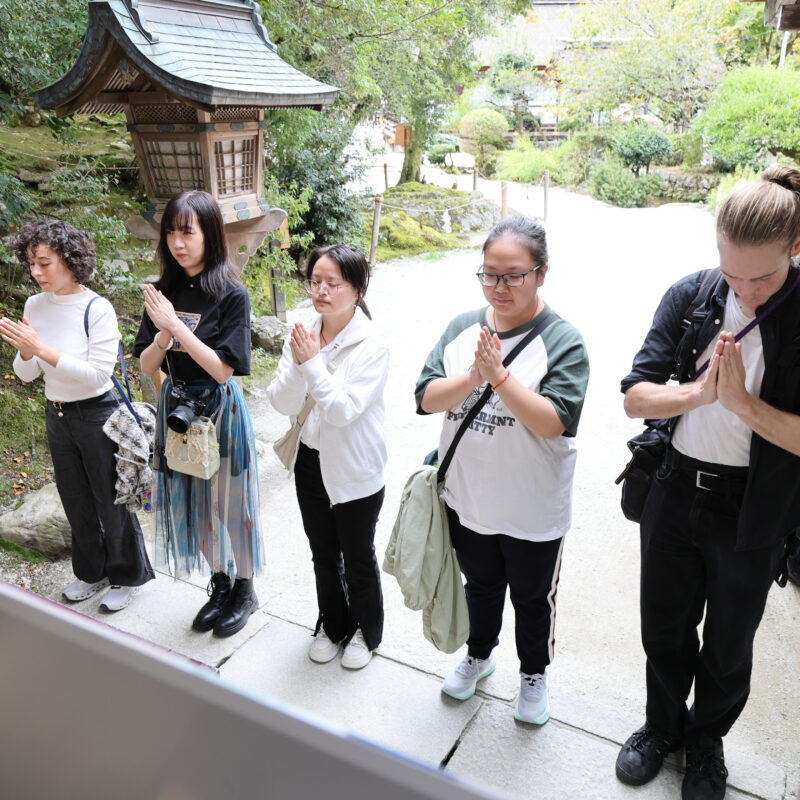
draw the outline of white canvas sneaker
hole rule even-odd
[[[372,654],[365,641],[360,628],[358,628],[344,650],[341,662],[342,666],[348,669],[360,669],[366,666],[371,660]]]
[[[89,598],[108,585],[108,579],[104,578],[95,583],[88,583],[81,580],[77,579],[64,589],[62,593],[67,600],[74,602],[85,600]]]
[[[130,604],[139,587],[112,585],[104,597],[100,604],[100,608],[112,612],[121,610]]]
[[[496,661],[492,653],[488,659],[478,659],[467,655],[446,677],[442,686],[442,691],[450,696],[460,700],[466,700],[474,695],[478,681],[488,676],[495,670]]]
[[[520,673],[521,682],[519,698],[514,709],[514,717],[518,720],[523,722],[541,725],[547,722],[550,716],[549,695],[546,676],[542,674],[530,674]]]
[[[311,660],[318,663],[326,663],[332,660],[338,655],[339,649],[339,644],[332,642],[326,634],[323,628],[321,628],[314,638],[309,649],[308,655]]]

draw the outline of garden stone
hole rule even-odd
[[[57,169],[59,166],[59,162],[51,158],[45,157],[39,157],[33,162],[34,168],[42,170],[49,170],[51,171]]]
[[[124,141],[120,140],[121,141],[111,142],[109,145],[110,148],[121,151],[126,152],[132,152],[132,146],[128,143]]]
[[[48,484],[42,488],[28,493],[25,497],[21,506],[0,516],[0,537],[13,543],[53,556],[63,556],[71,551],[71,529],[65,515],[55,484]]]
[[[30,171],[24,168],[20,168],[17,173],[17,177],[21,182],[29,184],[37,184],[44,181],[44,175]]]
[[[268,352],[277,355],[281,354],[284,340],[290,330],[290,326],[273,316],[262,316],[251,320],[251,343],[253,347],[259,347]]]

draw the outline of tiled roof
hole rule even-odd
[[[254,0],[90,0],[88,25],[81,54],[72,69],[59,81],[37,92],[36,99],[45,108],[58,107],[82,97],[93,80],[93,91],[84,99],[89,100],[102,91],[123,91],[141,88],[143,76],[152,84],[175,97],[208,106],[229,105],[252,105],[268,107],[318,107],[333,102],[338,89],[315,80],[289,65],[279,57],[263,26]],[[100,67],[120,57],[120,51],[129,64],[121,72],[115,69],[101,85],[97,85],[97,74],[105,74]],[[124,78],[126,71],[129,76],[128,87]]]

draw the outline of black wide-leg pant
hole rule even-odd
[[[515,637],[521,672],[529,674],[543,674],[554,655],[556,596],[564,538],[543,542],[522,540],[503,534],[484,535],[463,526],[454,510],[446,505],[451,540],[456,552],[460,568],[466,579],[465,589],[470,625],[470,634],[467,642],[469,656],[485,660],[499,641],[506,590],[510,589],[510,598],[515,611]]]
[[[75,576],[90,584],[107,577],[111,584],[125,586],[140,586],[155,577],[146,553],[142,533],[137,518],[122,505],[115,505],[116,460],[115,455],[117,447],[102,431],[103,424],[117,407],[119,401],[113,390],[98,398],[71,403],[64,403],[59,407],[49,400],[46,409],[46,430],[54,468],[56,485],[72,533],[72,563]]]
[[[327,636],[335,643],[348,638],[360,627],[370,651],[376,649],[382,640],[384,614],[380,573],[374,549],[375,530],[384,497],[384,487],[371,496],[332,505],[322,481],[318,452],[301,443],[295,465],[296,492],[305,530],[312,554],[320,619]]]
[[[738,552],[734,549],[743,484],[734,491],[708,491],[697,486],[697,472],[661,465],[653,483],[641,519],[641,578],[640,595],[642,638],[646,656],[647,720],[660,734],[676,741],[695,742],[701,737],[721,737],[727,733],[743,710],[749,693],[754,638],[763,613],[769,590],[777,571],[785,544]],[[685,706],[693,683],[695,696],[691,710]],[[701,646],[697,630],[705,612]]]

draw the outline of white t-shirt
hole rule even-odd
[[[692,458],[707,462],[732,466],[749,466],[752,431],[740,418],[717,402],[684,413],[678,421],[672,439],[674,449]],[[742,359],[746,373],[745,384],[747,391],[755,396],[759,396],[764,372],[764,362],[762,340],[759,326],[755,326],[740,342]],[[729,289],[722,329],[737,333],[753,320],[742,312],[737,302],[733,291]],[[698,360],[698,364],[704,363],[714,351],[718,339],[714,339]]]
[[[509,367],[517,381],[551,401],[565,429],[565,434],[549,440],[537,435],[519,422],[497,393],[492,394],[460,441],[447,472],[441,497],[457,514],[462,525],[481,534],[500,534],[531,541],[547,541],[562,537],[571,525],[573,477],[577,452],[574,438],[582,409],[589,373],[588,357],[580,334],[570,323],[559,319],[527,345]],[[428,383],[433,379],[463,374],[471,367],[481,327],[486,324],[485,308],[455,317],[427,359],[416,389],[418,407]],[[486,386],[474,390],[463,403],[445,412],[438,457],[442,460],[464,416]],[[535,321],[498,335],[504,358],[533,326]],[[546,306],[541,315],[550,312]]]
[[[48,400],[65,402],[89,399],[100,396],[114,387],[110,377],[117,359],[120,336],[115,310],[109,301],[89,289],[64,296],[45,292],[29,297],[25,303],[24,314],[43,342],[61,353],[55,368],[35,356],[25,362],[17,352],[13,366],[15,372],[22,381],[31,382],[43,373],[45,382],[45,394]],[[93,297],[98,297],[89,310],[89,335],[84,330],[84,316],[87,305]]]

